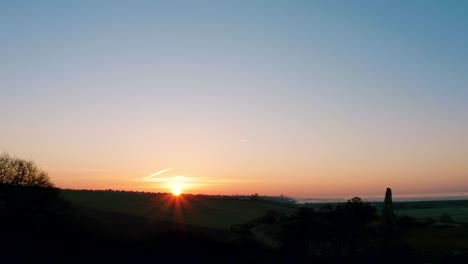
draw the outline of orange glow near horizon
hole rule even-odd
[[[83,189],[107,189],[133,191],[158,192],[168,192],[174,197],[183,193],[192,194],[227,195],[250,195],[256,193],[260,195],[275,196],[281,195],[298,198],[309,197],[340,197],[349,198],[355,196],[370,196],[384,194],[387,187],[392,188],[394,194],[402,196],[422,194],[431,194],[437,196],[443,193],[451,193],[455,196],[467,195],[466,192],[456,191],[461,182],[467,181],[460,177],[450,181],[443,177],[436,177],[435,173],[431,174],[430,183],[420,184],[426,179],[422,177],[409,177],[402,179],[386,175],[378,178],[370,175],[348,174],[330,174],[323,176],[315,176],[311,177],[299,176],[291,177],[287,180],[277,177],[266,178],[259,175],[253,175],[249,177],[235,176],[217,177],[213,174],[202,178],[196,173],[191,173],[189,177],[168,175],[165,177],[161,176],[148,180],[142,181],[141,178],[120,176],[120,178],[113,177],[100,177],[99,181],[82,177],[78,184],[70,179],[66,181],[57,179],[53,174],[51,178],[58,188]],[[184,174],[189,172],[183,170]]]
[[[449,170],[438,169],[430,164],[425,168],[408,168],[402,165],[390,167],[383,164],[369,165],[362,165],[362,169],[352,166],[334,166],[298,167],[287,170],[281,169],[280,163],[276,163],[270,167],[264,166],[243,171],[234,166],[217,167],[217,163],[209,167],[197,166],[190,164],[186,166],[176,165],[168,162],[166,166],[157,168],[151,165],[141,164],[143,172],[140,166],[131,168],[124,167],[116,173],[110,173],[106,171],[79,171],[67,178],[61,176],[68,175],[69,171],[63,171],[46,168],[57,187],[75,189],[107,189],[133,191],[158,192],[165,192],[174,196],[178,193],[183,194],[234,195],[250,195],[256,193],[260,195],[273,196],[282,195],[295,198],[324,197],[334,197],[351,198],[355,196],[368,197],[384,194],[387,187],[391,188],[396,196],[418,195],[417,194],[438,196],[443,193],[453,193],[453,196],[463,196],[468,194],[462,188],[466,180],[464,170],[456,166]],[[172,166],[172,170],[166,170],[167,166]],[[403,178],[397,175],[409,175]],[[447,178],[443,175],[454,175]]]

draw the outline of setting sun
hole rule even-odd
[[[182,193],[182,189],[180,185],[180,184],[177,183],[173,185],[172,190],[173,191],[171,191],[173,195],[177,196],[181,194]]]
[[[174,176],[169,179],[169,187],[173,195],[177,196],[179,195],[188,187],[187,183],[188,179],[184,176]]]
[[[172,190],[172,194],[176,196],[180,195],[182,193],[180,189],[176,188]]]

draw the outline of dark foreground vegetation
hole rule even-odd
[[[391,204],[391,196],[382,204],[371,204],[356,197],[344,203],[315,205],[299,205],[279,199],[266,199],[256,195],[249,197],[237,197],[194,195],[184,195],[176,197],[170,194],[105,191],[75,191],[55,189],[46,176],[31,163],[23,163],[8,156],[2,156],[0,171],[0,263],[81,263],[85,262],[126,263],[146,262],[151,263],[344,263],[468,263],[468,225],[444,211],[439,218],[416,217],[394,214],[392,209],[417,210],[412,205],[422,206],[421,210],[435,210],[441,205],[436,202]],[[467,201],[453,201],[454,213],[468,208]],[[41,175],[41,181],[31,184],[37,175]],[[442,202],[447,209],[451,202]]]
[[[197,218],[199,223],[208,218],[206,226],[175,222],[177,213],[172,213],[173,220],[157,217],[159,212],[154,212],[154,217],[93,208],[79,205],[64,198],[71,195],[91,193],[103,197],[117,195],[136,200],[146,198],[154,201],[177,199],[168,194],[158,194],[98,191],[93,192],[87,191],[63,191],[55,188],[3,185],[0,188],[0,229],[1,235],[0,250],[2,263],[34,262],[38,261],[75,263],[88,262],[110,262],[127,263],[141,261],[158,263],[168,261],[174,262],[188,261],[192,263],[237,263],[241,262],[258,263],[341,263],[355,260],[364,263],[465,263],[468,233],[467,224],[455,223],[448,219],[417,219],[406,216],[396,218],[396,229],[389,229],[383,226],[376,207],[355,197],[343,204],[322,205],[319,209],[297,206],[291,211],[281,209],[289,208],[278,204],[277,210],[269,209],[261,216],[242,223],[232,222],[230,228],[209,224],[212,220],[204,214],[212,210],[215,215],[216,208],[212,207],[206,211],[197,211],[196,207],[204,203],[219,206],[232,206],[233,200],[211,198],[207,196],[191,209],[187,206],[182,212],[186,219]],[[262,200],[237,200],[241,206],[257,208]],[[265,201],[265,209],[272,207],[271,201]],[[229,218],[230,212],[225,210],[226,217]],[[229,219],[220,219],[221,222],[229,222]]]

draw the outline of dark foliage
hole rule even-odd
[[[46,172],[38,168],[33,161],[26,160],[18,158],[12,157],[8,154],[4,153],[5,154],[0,155],[0,184],[18,186],[25,186],[48,187],[54,187],[50,180]]]
[[[287,255],[301,256],[302,260],[311,260],[313,259],[333,256],[337,257],[354,256],[365,256],[378,254],[376,246],[380,243],[376,237],[375,230],[367,226],[376,216],[376,209],[368,203],[362,201],[360,198],[356,197],[346,203],[335,205],[337,206],[326,205],[318,211],[313,210],[312,208],[302,207],[285,222],[283,224],[285,228],[284,237],[284,250]]]

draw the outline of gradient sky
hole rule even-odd
[[[186,193],[286,195],[296,197],[374,195],[383,195],[387,186],[392,187],[396,195],[415,194],[468,193],[468,3],[464,1],[77,1],[0,1],[0,150],[24,158],[32,159],[49,174],[58,187],[165,191],[180,180]],[[147,177],[168,168],[164,173]]]

